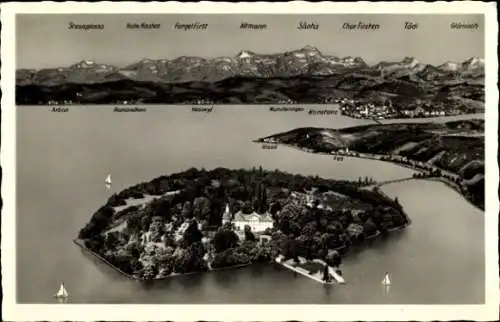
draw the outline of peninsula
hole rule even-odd
[[[418,180],[422,178],[441,181],[457,191],[478,208],[484,209],[484,120],[480,119],[465,120],[440,123],[405,123],[375,124],[337,129],[319,128],[298,128],[290,131],[272,135],[255,141],[259,143],[283,144],[312,153],[331,154],[337,157],[358,157],[391,162],[419,171],[412,177]],[[377,188],[381,184],[372,184],[371,188]]]
[[[158,177],[148,182],[140,183],[111,196],[103,207],[96,211],[89,222],[81,230],[75,243],[89,251],[124,275],[139,280],[155,280],[177,275],[238,267],[260,262],[273,262],[277,257],[303,264],[304,260],[323,263],[327,266],[339,267],[342,256],[352,247],[362,244],[367,239],[400,229],[409,224],[409,219],[397,199],[393,200],[376,190],[362,189],[371,184],[371,180],[341,181],[286,173],[278,170],[268,171],[261,168],[231,170],[224,168],[209,170],[192,168],[183,172]]]

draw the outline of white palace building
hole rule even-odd
[[[226,204],[225,212],[224,212],[222,220],[222,225],[229,222],[234,225],[237,231],[243,231],[246,225],[250,226],[253,233],[262,233],[267,229],[273,227],[273,220],[270,214],[267,212],[263,214],[258,214],[254,212],[250,214],[245,214],[239,211],[233,216],[229,208],[229,204]]]

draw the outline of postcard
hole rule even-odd
[[[5,321],[290,321],[419,320],[496,320],[499,314],[498,233],[498,72],[496,3],[462,2],[439,3],[306,3],[131,3],[2,3],[2,105],[2,237],[3,313]]]

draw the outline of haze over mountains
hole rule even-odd
[[[16,84],[20,98],[17,103],[34,103],[28,96],[32,94],[38,97],[37,101],[46,101],[43,93],[50,92],[56,94],[65,91],[64,97],[73,101],[88,97],[98,97],[97,101],[107,102],[121,96],[116,92],[120,86],[112,84],[123,83],[123,87],[137,86],[141,88],[131,89],[125,97],[131,100],[143,99],[160,103],[176,103],[204,99],[227,103],[249,102],[260,103],[284,101],[307,102],[326,95],[326,90],[333,92],[337,89],[350,92],[347,96],[376,87],[379,92],[381,87],[394,87],[394,82],[404,82],[395,87],[415,87],[409,90],[416,93],[425,92],[428,86],[470,83],[482,85],[484,77],[484,59],[473,57],[463,62],[449,62],[436,66],[421,63],[412,57],[405,57],[401,61],[389,62],[384,61],[370,66],[360,57],[340,57],[325,55],[315,47],[307,46],[297,50],[281,53],[263,55],[244,50],[232,57],[221,57],[210,59],[198,57],[183,56],[175,59],[144,59],[122,68],[106,64],[85,60],[68,67],[51,68],[38,70],[20,69],[16,71]],[[295,96],[286,89],[297,87],[308,93],[303,97]],[[242,97],[241,91],[248,93],[249,97]]]
[[[235,76],[267,78],[274,77],[287,77],[303,75],[315,76],[328,75],[340,72],[355,71],[367,72],[374,75],[389,76],[396,74],[415,74],[419,77],[427,80],[432,79],[469,77],[476,78],[484,75],[484,59],[473,57],[463,62],[447,62],[438,66],[422,64],[412,57],[405,57],[401,61],[391,62],[380,62],[369,67],[361,57],[340,57],[324,55],[315,47],[307,46],[300,49],[284,53],[259,55],[253,52],[244,50],[232,57],[221,57],[210,59],[198,57],[183,56],[172,60],[162,59],[150,59],[146,58],[123,68],[86,60],[67,67],[51,68],[38,70],[26,69],[17,70],[16,79],[18,85],[36,84],[49,86],[64,83],[95,83],[128,79],[139,81],[166,82],[176,82],[205,81],[212,82]]]

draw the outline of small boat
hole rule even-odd
[[[382,282],[383,284],[387,286],[391,285],[391,281],[390,280],[389,275],[387,272]]]
[[[112,183],[111,176],[109,173],[105,180],[105,184],[107,185],[111,185]]]
[[[58,291],[54,296],[57,298],[61,299],[65,299],[69,297],[69,295],[64,285],[64,282],[62,282]]]

